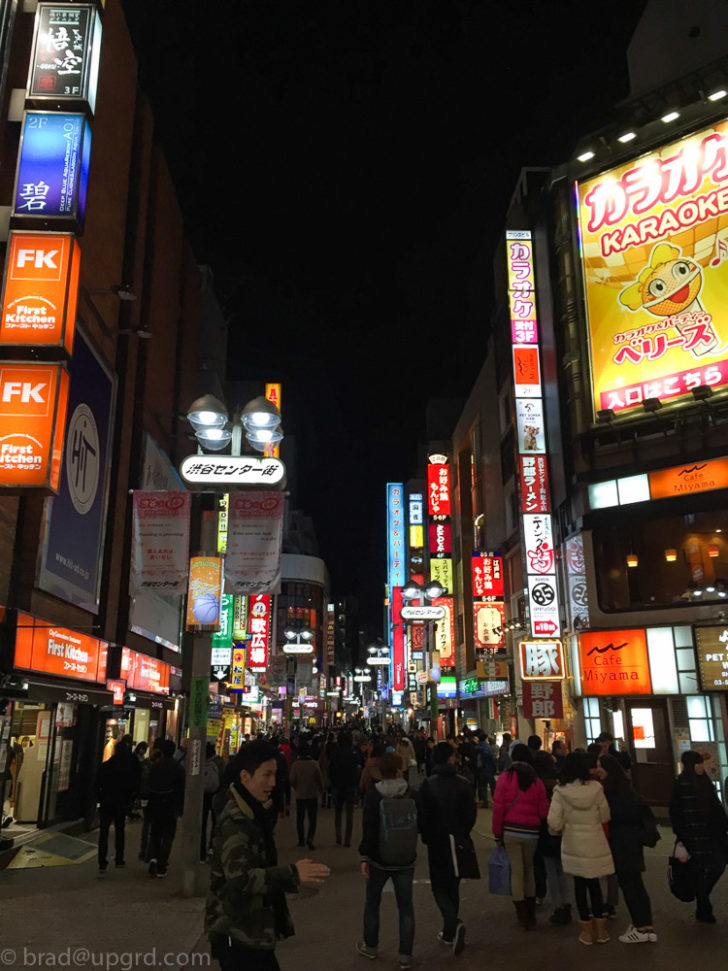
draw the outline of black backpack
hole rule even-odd
[[[417,810],[415,800],[406,792],[403,796],[389,797],[381,797],[379,809],[380,819],[379,842],[379,858],[384,867],[407,867],[413,865],[416,859],[418,832]]]

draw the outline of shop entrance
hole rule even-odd
[[[637,795],[649,804],[661,806],[669,805],[674,779],[674,774],[667,704],[665,699],[648,698],[625,701],[629,745],[632,762],[632,782]]]

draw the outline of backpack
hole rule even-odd
[[[416,858],[418,831],[416,803],[409,794],[396,797],[381,797],[379,808],[380,819],[379,840],[379,857],[383,867],[407,867],[412,865]]]
[[[213,761],[207,760],[204,767],[204,774],[203,778],[204,792],[208,794],[213,794],[219,790],[221,782],[219,770]]]

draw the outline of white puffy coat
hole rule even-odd
[[[603,824],[610,820],[610,811],[602,786],[595,779],[587,782],[577,781],[555,787],[547,819],[548,829],[554,833],[562,833],[561,855],[564,872],[576,876],[587,878],[597,878],[614,873],[614,864]]]

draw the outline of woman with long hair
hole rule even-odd
[[[676,837],[687,849],[696,877],[696,920],[706,923],[716,923],[710,900],[710,893],[724,871],[728,857],[728,819],[720,803],[713,783],[705,773],[703,758],[697,751],[684,751],[681,757],[683,769],[674,786],[669,809],[672,828]]]
[[[576,751],[569,754],[565,759],[558,783],[555,787],[547,820],[550,833],[562,833],[561,857],[564,872],[573,876],[576,903],[579,914],[581,928],[578,940],[585,945],[609,942],[603,901],[599,879],[614,872],[614,864],[604,828],[610,817],[609,807],[601,783],[591,778],[589,764],[585,753]]]
[[[509,858],[511,873],[511,893],[519,924],[527,929],[535,925],[535,880],[533,863],[542,822],[548,814],[548,800],[544,784],[536,775],[532,752],[524,745],[518,744],[513,747],[510,767],[500,774],[494,794],[492,827],[495,838],[503,843]]]
[[[599,756],[599,764],[605,774],[602,783],[611,814],[608,839],[614,862],[617,879],[632,920],[631,924],[618,940],[626,944],[656,942],[657,938],[652,921],[652,912],[650,899],[642,879],[642,873],[645,869],[642,836],[643,823],[639,803],[624,769],[617,759],[609,753]]]

